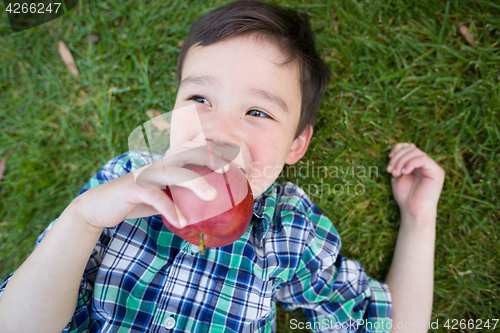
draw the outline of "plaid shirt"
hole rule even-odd
[[[332,223],[311,201],[303,190],[289,182],[276,182],[255,201],[253,217],[249,227],[243,236],[233,244],[217,248],[207,248],[204,256],[198,255],[198,247],[190,244],[172,233],[165,227],[159,215],[135,219],[127,219],[116,226],[104,230],[89,260],[82,278],[77,306],[73,318],[63,332],[177,332],[268,332],[276,330],[276,303],[280,302],[285,309],[291,310],[301,307],[310,321],[310,327],[319,332],[386,332],[392,320],[391,296],[387,285],[369,277],[360,264],[339,254],[341,244],[339,235]],[[149,163],[141,152],[128,152],[114,158],[92,177],[79,194]],[[12,274],[0,285],[0,298],[10,278]],[[307,323],[291,322],[291,328],[306,327]],[[55,222],[54,220],[38,239],[37,246]]]

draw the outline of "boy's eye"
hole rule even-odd
[[[211,105],[206,98],[199,96],[196,95],[191,97],[187,100],[193,100],[197,102],[206,104],[211,106]],[[206,103],[204,102],[205,100],[206,102]]]
[[[249,109],[248,113],[253,113],[255,115],[256,113],[260,115],[257,115],[257,117],[266,117],[272,119],[269,115],[262,111],[254,109],[250,110]]]
[[[274,119],[266,113],[262,111],[254,109],[253,109],[247,112],[254,116],[259,117],[266,117],[270,119]],[[193,100],[199,103],[207,104],[207,105],[211,106],[211,105],[206,98],[196,95],[193,96],[188,98],[188,100]]]

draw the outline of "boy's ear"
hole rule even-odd
[[[291,165],[295,164],[297,162],[303,157],[306,152],[313,133],[313,129],[312,125],[308,125],[300,135],[295,139],[285,162],[286,164]]]

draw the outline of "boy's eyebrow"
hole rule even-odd
[[[257,95],[258,95],[267,100],[278,105],[284,112],[288,114],[289,112],[288,107],[285,101],[280,97],[259,88],[251,88],[250,91]]]
[[[289,110],[287,105],[285,101],[280,97],[276,95],[259,88],[250,88],[250,92],[279,106],[284,112],[288,114]],[[189,76],[182,80],[179,86],[179,90],[182,85],[188,85],[192,84],[196,85],[215,86],[220,85],[215,77],[207,75],[202,76]]]
[[[192,84],[197,85],[214,85],[214,86],[218,85],[218,83],[216,79],[212,76],[204,75],[206,76],[189,76],[182,80],[179,86],[179,90],[182,85],[188,85]]]

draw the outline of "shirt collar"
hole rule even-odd
[[[267,233],[272,222],[276,207],[277,190],[276,187],[279,184],[276,180],[268,189],[255,200],[254,206],[254,210],[252,219],[251,223],[256,227],[256,231],[257,239],[259,247],[263,247],[263,241]]]

